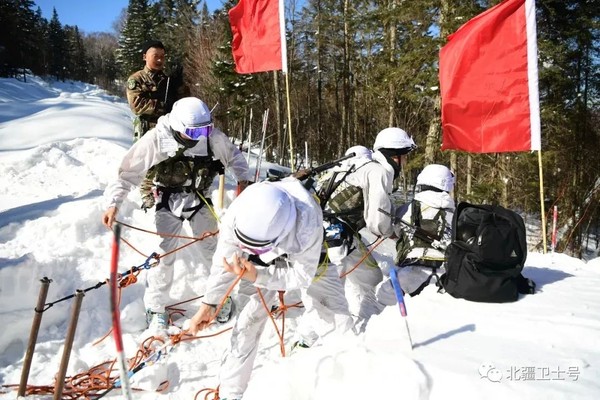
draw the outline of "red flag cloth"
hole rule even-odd
[[[276,70],[282,70],[282,48],[279,0],[240,0],[238,4],[229,10],[229,17],[231,28],[233,34],[232,49],[236,72],[242,74]]]
[[[441,49],[439,72],[442,107],[443,150],[453,149],[476,153],[540,150],[540,133],[535,6],[534,0],[506,0],[469,21],[448,37],[448,43]]]

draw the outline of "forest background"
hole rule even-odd
[[[524,213],[541,214],[540,189],[543,193],[547,215],[556,205],[559,211],[557,250],[579,257],[599,256],[600,208],[600,0],[540,0],[536,1],[542,141],[542,169],[535,153],[470,154],[454,151],[441,151],[440,94],[438,76],[439,51],[449,35],[474,16],[501,2],[497,0],[285,0],[286,29],[289,72],[289,92],[294,168],[317,164],[340,157],[349,146],[360,144],[371,147],[377,132],[388,126],[399,126],[411,134],[420,148],[412,155],[398,183],[409,193],[422,166],[433,162],[449,165],[457,176],[456,201],[500,204]],[[141,45],[147,39],[160,38],[167,48],[167,73],[181,64],[191,92],[212,106],[218,126],[247,148],[249,139],[259,142],[263,115],[269,109],[264,157],[283,166],[290,163],[285,79],[280,71],[245,75],[235,74],[231,50],[231,32],[227,12],[237,2],[225,0],[222,7],[210,13],[204,0],[132,0],[114,24],[114,32],[81,33],[77,26],[62,25],[55,9],[49,22],[32,0],[0,0],[0,76],[25,80],[25,71],[52,79],[91,82],[124,98],[124,82],[131,73],[142,68]],[[539,215],[551,234],[551,218]],[[593,255],[583,254],[584,249],[596,249]]]

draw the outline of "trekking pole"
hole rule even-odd
[[[407,313],[401,286],[398,279],[396,269],[392,267],[390,270],[390,277],[391,281],[398,303],[401,315],[405,323],[409,346],[412,352],[413,347],[412,340],[407,319]]]
[[[73,343],[82,301],[85,294],[82,290],[77,290],[71,316],[71,318],[68,329],[59,371],[56,380],[57,380],[53,400],[60,400],[62,397],[62,393],[64,388],[66,373],[68,366],[71,351]]]
[[[33,355],[38,335],[47,295],[49,287],[49,284],[53,281],[45,276],[41,281],[42,285],[41,285],[36,308],[34,309],[35,313],[31,328],[30,335],[22,370],[21,378],[18,390],[18,397],[24,397],[25,393],[29,374]]]

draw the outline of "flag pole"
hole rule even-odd
[[[538,59],[537,37],[536,14],[535,0],[525,0],[526,27],[527,37],[527,64],[529,95],[531,136],[532,140],[532,150],[537,150],[538,154],[538,160],[540,187],[540,197],[543,251],[543,255],[547,253],[546,222],[547,218],[545,210],[544,198],[543,169],[541,149],[541,128],[539,98],[539,82]]]
[[[282,67],[282,71],[285,77],[286,93],[287,121],[287,128],[289,140],[290,154],[290,167],[292,172],[294,172],[294,156],[292,132],[291,121],[290,89],[289,86],[289,77],[287,61],[287,45],[285,31],[286,33],[285,25],[284,0],[279,0],[279,18],[280,24],[281,46]]]
[[[294,154],[292,134],[291,119],[290,93],[289,86],[289,74],[286,72],[284,72],[286,83],[286,91],[287,113],[287,122],[289,142],[290,154],[290,167],[292,172],[294,172]]]
[[[543,171],[542,163],[541,148],[538,152],[539,175],[540,183],[540,194],[541,216],[542,233],[543,241],[543,254],[547,254],[547,249],[546,226],[546,217],[544,199]]]

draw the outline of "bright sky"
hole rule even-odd
[[[35,4],[41,8],[43,17],[50,20],[52,16],[53,8],[56,8],[60,22],[64,25],[77,25],[80,29],[86,33],[99,32],[113,32],[112,24],[119,18],[122,10],[128,6],[129,0],[34,0]],[[213,11],[217,8],[222,6],[222,0],[205,0],[209,10]]]
[[[281,357],[277,333],[269,320],[265,326],[250,384],[243,400],[365,400],[369,399],[478,400],[538,400],[559,399],[596,400],[600,391],[600,289],[600,257],[586,262],[561,254],[542,254],[530,251],[523,274],[537,282],[537,293],[503,305],[469,302],[438,293],[432,284],[417,297],[406,297],[407,318],[401,317],[398,307],[387,307],[382,314],[372,318],[363,335],[342,337],[329,328],[312,348],[289,353],[301,308],[291,308],[285,321],[286,358]],[[47,304],[86,288],[66,376],[82,373],[115,357],[115,347],[111,338],[94,345],[111,327],[107,285],[91,288],[109,277],[111,234],[100,222],[106,205],[102,194],[108,182],[115,178],[120,160],[132,143],[131,114],[126,102],[91,85],[74,82],[50,83],[29,75],[27,83],[0,77],[0,333],[0,400],[16,399],[15,385],[19,384],[41,278],[52,278],[47,297]],[[228,347],[231,322],[209,328],[210,333],[223,333],[167,347],[168,353],[135,374],[132,379],[136,400],[191,400],[201,389],[217,387],[220,359]],[[73,300],[58,303],[44,312],[28,384],[52,386],[60,366]],[[125,353],[132,358],[146,337],[143,301],[145,274],[142,270],[137,283],[122,289],[121,314]],[[196,247],[184,248],[176,264],[171,305],[204,294],[204,280],[198,275]],[[140,193],[135,189],[121,207],[119,218],[127,224],[154,232],[153,213],[140,210]],[[122,236],[145,255],[157,250],[157,236],[124,227]],[[122,243],[119,272],[142,265],[146,258]],[[373,252],[383,270],[391,264],[395,245],[388,239]],[[179,305],[185,315],[173,314],[178,327],[197,310],[198,302]],[[538,218],[526,218],[530,247],[539,240]],[[164,379],[170,384],[163,394],[153,392]],[[233,178],[227,178],[227,199],[233,196]],[[115,389],[105,399],[121,399],[120,390]],[[237,293],[233,299],[239,307],[245,297]],[[40,400],[52,397],[29,395],[27,399]]]

